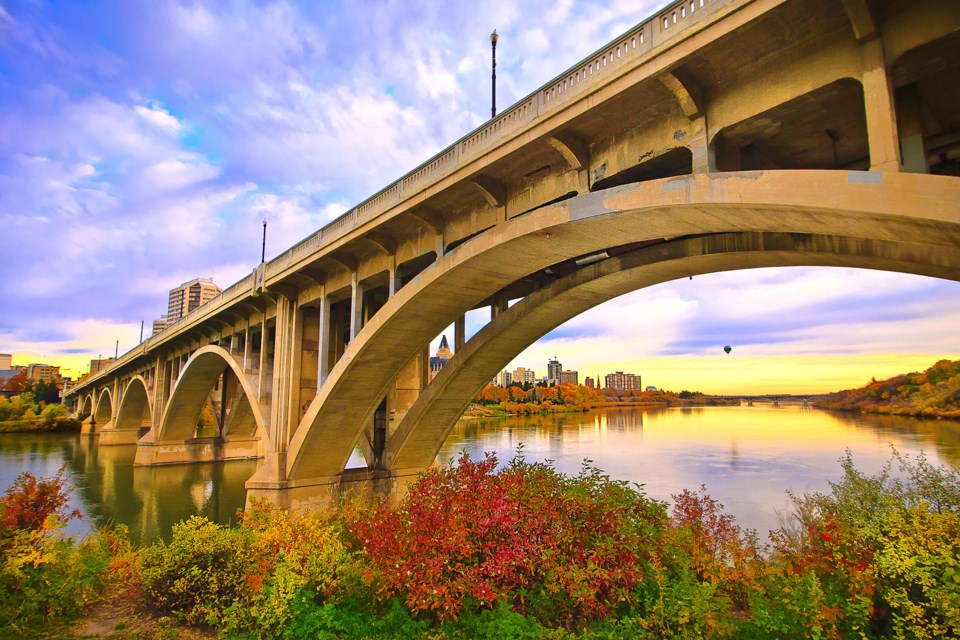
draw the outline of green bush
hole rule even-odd
[[[142,593],[145,600],[155,611],[172,613],[191,624],[220,625],[228,608],[246,596],[249,590],[247,578],[254,573],[256,559],[253,554],[254,531],[241,527],[223,527],[196,515],[186,521],[173,525],[171,543],[159,542],[142,550],[140,567]]]

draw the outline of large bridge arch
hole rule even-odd
[[[137,374],[128,383],[122,395],[114,428],[118,430],[134,430],[139,431],[143,426],[152,426],[153,407],[144,378]]]
[[[722,271],[775,266],[839,266],[886,270],[960,281],[960,248],[914,245],[838,236],[749,232],[700,236],[635,250],[582,268],[552,282],[518,302],[481,329],[446,365],[411,407],[388,442],[383,457],[383,468],[398,470],[429,467],[464,410],[486,384],[529,345],[576,315],[625,293],[684,277]]]
[[[953,178],[911,174],[807,170],[803,171],[760,171],[695,175],[627,185],[587,194],[531,212],[494,227],[449,252],[391,298],[358,334],[325,382],[294,433],[286,458],[286,478],[274,479],[289,487],[327,484],[341,473],[357,440],[400,369],[432,338],[456,319],[520,278],[567,260],[635,242],[655,242],[695,235],[755,232],[778,232],[849,238],[853,241],[883,241],[905,246],[960,248],[960,182]],[[250,486],[262,487],[269,479],[260,474]]]
[[[222,374],[229,370],[241,390],[233,416],[220,436],[228,436],[227,429],[233,429],[247,432],[251,435],[259,435],[263,442],[268,442],[269,438],[256,393],[251,386],[241,366],[227,350],[215,345],[208,345],[197,350],[187,362],[176,383],[163,415],[155,440],[159,442],[181,442],[194,438],[198,420],[211,391]]]

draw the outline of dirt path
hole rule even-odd
[[[108,638],[116,640],[171,640],[175,639],[196,640],[207,640],[218,637],[215,632],[208,630],[199,630],[179,625],[176,620],[168,617],[159,618],[136,610],[131,599],[121,594],[105,599],[91,606],[83,616],[71,626],[48,633],[46,638],[51,639],[77,640],[95,638]]]

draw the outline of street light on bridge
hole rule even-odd
[[[495,29],[490,35],[490,39],[492,50],[492,97],[491,118],[496,117],[496,46],[499,37]]]

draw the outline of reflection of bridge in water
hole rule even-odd
[[[248,492],[293,507],[324,503],[346,484],[399,484],[432,463],[444,439],[477,391],[529,344],[575,315],[623,293],[688,275],[762,266],[814,265],[874,268],[960,280],[960,4],[940,1],[792,0],[683,0],[666,8],[275,259],[79,385],[66,399],[104,444],[136,442],[136,464],[146,466],[261,456],[264,462],[247,484]],[[428,344],[453,322],[456,354],[434,380],[429,381]],[[464,314],[489,307],[490,323],[466,341]],[[355,447],[363,452],[363,468],[344,469]]]

